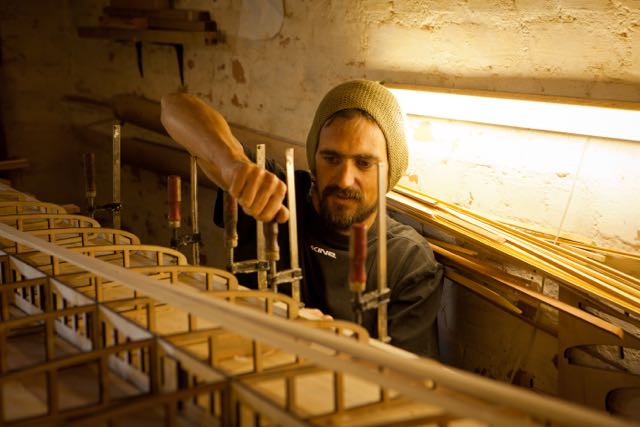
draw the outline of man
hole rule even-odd
[[[381,161],[388,172],[388,189],[392,189],[406,169],[408,156],[402,113],[393,95],[378,82],[354,79],[330,90],[319,105],[307,139],[307,156],[310,172],[296,171],[296,191],[300,256],[303,275],[301,294],[304,303],[340,319],[353,320],[352,295],[348,287],[349,233],[352,224],[361,223],[368,227],[367,292],[376,289],[377,165]],[[265,222],[274,220],[283,224],[288,218],[288,209],[283,204],[286,188],[275,165],[269,167],[274,173],[258,168],[231,132],[228,125],[219,113],[197,98],[184,94],[172,94],[162,98],[162,122],[171,136],[197,157],[204,173],[220,187],[234,196],[247,215]],[[436,317],[441,293],[442,270],[425,241],[416,231],[387,217],[388,285],[391,291],[388,313],[388,330],[392,344],[424,356],[438,357]],[[362,323],[373,336],[377,336],[375,311],[366,311]],[[245,218],[239,221],[240,241],[253,245],[252,239],[243,238],[243,230],[256,230],[246,225]]]

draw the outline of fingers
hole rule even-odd
[[[241,163],[234,172],[232,180],[228,190],[231,195],[237,199],[239,204],[247,214],[260,221],[268,222],[274,220],[280,223],[284,222],[288,219],[289,215],[287,208],[283,204],[284,197],[286,194],[286,185],[276,175],[250,163]]]
[[[286,222],[289,218],[289,211],[286,207],[282,206],[281,206],[280,210],[279,210],[274,219],[277,222],[281,224]]]

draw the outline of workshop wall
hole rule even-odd
[[[108,109],[60,101],[64,95],[77,95],[104,101],[119,93],[132,93],[156,100],[166,93],[183,89],[202,97],[235,123],[302,144],[317,104],[327,89],[349,78],[364,78],[447,87],[633,101],[640,101],[640,2],[633,0],[536,0],[380,1],[285,0],[282,25],[274,36],[258,40],[240,36],[238,28],[246,28],[258,1],[206,0],[174,0],[177,8],[209,9],[225,40],[217,45],[200,47],[184,46],[184,87],[180,82],[174,47],[145,43],[142,54],[144,77],[140,76],[134,46],[107,40],[78,38],[76,26],[97,25],[107,0],[45,2],[6,0],[0,3],[1,85],[3,122],[10,155],[29,157],[32,169],[13,177],[16,185],[46,200],[84,204],[79,153],[86,151],[87,142],[77,137],[79,128],[101,131],[108,145],[112,115]],[[412,161],[406,181],[435,196],[501,218],[556,232],[566,209],[563,231],[579,234],[600,244],[636,251],[640,250],[640,204],[636,203],[640,182],[640,144],[561,137],[546,140],[508,133],[499,141],[488,141],[483,130],[462,128],[454,139],[438,140],[434,121],[417,130],[423,145]],[[476,297],[450,292],[447,304],[450,337],[475,324],[468,341],[465,356],[451,357],[467,368],[485,365],[484,375],[513,380],[516,372],[503,369],[509,364],[527,370],[522,361],[512,361],[515,352],[532,346],[529,331],[520,331],[518,325],[486,316],[495,311]],[[163,176],[126,166],[123,222],[147,242],[166,244]],[[483,360],[472,356],[487,338],[496,346],[511,342],[506,355],[480,350]],[[546,353],[553,344],[545,343],[546,351],[533,352],[529,359],[550,373],[554,365]],[[507,160],[486,155],[489,151],[481,144],[498,145],[498,153],[516,149],[521,155]],[[102,159],[101,176],[105,195],[110,193],[108,160]],[[546,375],[533,386],[553,392],[554,382]],[[125,134],[155,139],[130,125],[125,125]],[[206,223],[212,197],[210,193],[200,218]],[[529,167],[529,158],[536,157],[544,169]],[[221,260],[212,253],[208,259],[214,264]],[[516,137],[521,145],[508,145]],[[523,339],[509,341],[514,333]]]
[[[347,3],[332,1],[286,1],[281,29],[273,37],[259,41],[238,36],[238,29],[251,18],[252,1],[211,0],[176,0],[176,7],[210,10],[226,40],[213,47],[185,47],[185,88],[180,85],[174,47],[144,44],[142,55],[144,78],[139,75],[134,46],[106,40],[77,38],[76,26],[97,24],[107,1],[74,2],[61,0],[47,3],[4,1],[2,6],[3,86],[3,112],[10,155],[30,157],[34,168],[18,179],[29,189],[58,202],[82,200],[80,187],[48,184],[74,181],[79,176],[78,143],[69,133],[74,125],[108,129],[108,114],[59,101],[63,95],[72,94],[105,100],[118,93],[133,93],[157,100],[166,92],[183,89],[199,95],[219,109],[230,121],[290,140],[303,142],[316,105],[325,91],[342,80],[361,77],[439,86],[632,101],[640,98],[640,6],[637,1],[557,0],[517,1],[360,1]],[[488,152],[476,134],[468,133],[454,142],[431,142],[428,155],[411,165],[412,180],[428,193],[493,215],[556,230],[575,179],[581,194],[573,198],[563,229],[606,245],[632,250],[640,246],[638,205],[629,203],[639,184],[633,168],[623,167],[605,182],[606,172],[621,159],[631,166],[640,156],[638,145],[591,141],[582,162],[592,165],[576,177],[582,146],[563,151],[567,161],[555,170],[524,170],[514,161],[511,165],[493,164],[491,158],[459,154],[472,149]],[[548,143],[537,146],[535,141],[526,148],[553,159]],[[518,185],[525,189],[520,196],[499,197],[495,194],[514,193]],[[615,151],[611,163],[602,164],[595,160]],[[602,194],[620,194],[614,201]],[[583,179],[592,171],[595,175],[591,181]],[[548,174],[559,176],[552,184]]]

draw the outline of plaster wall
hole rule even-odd
[[[285,1],[284,18],[279,33],[267,40],[250,40],[236,35],[251,1],[220,0],[176,0],[175,7],[210,10],[225,39],[215,46],[185,48],[185,87],[180,86],[174,48],[146,43],[143,49],[144,78],[139,75],[133,46],[107,40],[81,39],[76,36],[76,26],[96,24],[107,2],[59,0],[53,2],[5,1],[2,6],[3,80],[3,113],[10,155],[30,157],[35,167],[21,178],[25,186],[57,201],[80,201],[82,188],[50,185],[43,181],[72,182],[80,173],[77,159],[83,143],[68,135],[70,124],[109,130],[108,116],[58,102],[66,93],[106,100],[117,93],[134,93],[158,100],[166,92],[182,89],[200,95],[217,108],[231,121],[303,144],[315,107],[327,89],[348,78],[366,78],[449,87],[636,101],[640,99],[640,3],[634,0],[438,1]],[[503,218],[532,223],[555,231],[574,179],[579,179],[564,227],[602,244],[634,250],[640,245],[637,207],[630,200],[640,181],[633,166],[639,155],[638,144],[591,140],[584,143],[570,138],[531,136],[524,143],[510,135],[497,141],[487,129],[472,131],[464,130],[452,140],[439,140],[413,161],[410,173],[425,192]],[[553,158],[561,150],[563,165],[552,159],[544,169],[528,172],[530,156]],[[521,152],[520,158],[510,163],[478,153],[495,153],[495,144],[503,144],[498,150]],[[583,171],[578,178],[576,164],[582,157]]]

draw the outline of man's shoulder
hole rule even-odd
[[[437,263],[432,250],[426,239],[412,227],[387,216],[387,245],[389,257],[400,261],[401,259],[411,263],[416,262],[424,263],[426,265],[436,265]]]
[[[421,246],[426,248],[430,248],[424,237],[417,232],[413,227],[402,223],[387,215],[387,237],[389,241],[397,240],[404,241],[412,246]]]

